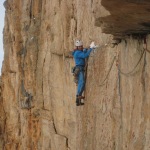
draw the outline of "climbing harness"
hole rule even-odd
[[[76,84],[77,86],[78,82],[78,77],[80,70],[80,68],[76,66],[72,67],[72,72],[74,77],[74,81]]]
[[[78,83],[78,76],[80,72],[81,71],[85,71],[84,67],[82,68],[79,66],[75,66],[73,68],[72,66],[71,72],[73,73],[74,79],[74,81],[77,85]]]

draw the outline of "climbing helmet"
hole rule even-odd
[[[83,42],[80,40],[76,40],[75,45],[76,46],[83,46]]]

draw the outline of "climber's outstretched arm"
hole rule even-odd
[[[85,58],[89,57],[90,54],[93,49],[92,48],[88,49],[85,53],[85,51],[83,52],[81,51],[80,53],[80,51],[75,54],[75,57],[78,58]]]

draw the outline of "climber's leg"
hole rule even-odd
[[[83,90],[84,92],[85,82],[84,75],[84,71],[80,71],[78,78],[78,85],[77,92],[77,96],[82,96]]]
[[[84,90],[85,85],[84,76],[84,71],[80,71],[79,75],[78,76],[78,84],[77,93],[76,102],[77,106],[85,104],[81,102],[81,99],[84,99],[84,96],[83,98],[82,94]]]
[[[84,92],[85,84],[84,71],[81,71],[80,76],[80,89],[79,96],[82,96],[83,90]]]

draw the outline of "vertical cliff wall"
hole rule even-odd
[[[111,11],[105,9],[98,0],[85,0],[81,1],[77,0],[18,0],[7,0],[4,4],[6,9],[4,35],[4,47],[5,53],[2,71],[2,86],[1,107],[0,130],[1,134],[0,139],[0,148],[8,150],[20,150],[24,149],[51,150],[110,150],[114,149],[119,150],[148,150],[150,146],[149,142],[150,138],[150,128],[149,115],[150,111],[149,92],[150,85],[148,80],[150,73],[149,67],[150,55],[143,47],[143,37],[139,36],[134,37],[130,36],[123,36],[122,42],[114,47],[110,44],[112,37],[101,32],[106,32],[95,21],[101,22],[101,16],[111,15]],[[65,57],[65,54],[74,48],[74,40],[81,37],[86,47],[93,39],[100,47],[91,53],[88,64],[87,81],[85,95],[86,97],[84,106],[76,107],[75,102],[75,95],[76,89],[71,72],[71,68],[74,64],[72,58]],[[146,40],[147,49],[150,49],[150,38],[147,34]],[[108,27],[109,23],[103,19],[103,24]],[[104,43],[108,43],[107,47]]]

